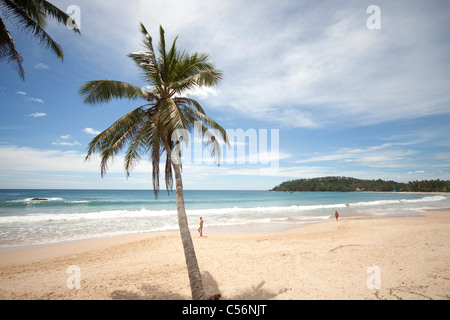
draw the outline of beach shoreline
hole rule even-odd
[[[177,232],[178,224],[174,197],[166,194],[157,200],[149,198],[148,192],[133,191],[122,192],[102,190],[98,192],[54,190],[30,190],[18,192],[4,192],[0,194],[0,237],[0,252],[20,250],[24,247],[36,247],[59,243],[150,232]],[[334,211],[338,210],[342,218],[354,218],[372,216],[418,216],[421,209],[443,207],[450,207],[450,199],[447,195],[427,194],[416,195],[376,193],[329,193],[325,192],[301,194],[268,194],[267,192],[251,191],[242,192],[238,191],[221,192],[217,191],[186,192],[189,223],[193,231],[198,227],[199,216],[205,218],[205,225],[211,233],[262,232],[268,231],[272,232],[283,231],[291,228],[334,219]],[[53,201],[27,201],[34,197],[47,197]]]
[[[195,247],[207,294],[219,293],[226,299],[450,299],[450,232],[450,213],[446,211],[424,211],[421,217],[362,219],[343,219],[339,221],[327,221],[278,232],[208,233],[207,227],[203,238],[192,232]],[[74,242],[0,253],[0,299],[190,299],[189,283],[180,238],[178,232],[156,232]],[[80,272],[80,289],[71,289],[68,283],[71,275],[67,268],[71,266],[76,266]],[[375,275],[379,277],[381,283],[378,289]]]
[[[0,246],[0,254],[20,251],[24,251],[55,246],[59,246],[68,245],[86,242],[92,242],[98,240],[108,242],[110,239],[113,243],[131,240],[153,234],[179,234],[179,230],[173,230],[155,231],[119,234],[118,235],[102,236],[80,239],[45,243],[31,244]],[[253,233],[270,233],[285,232],[294,229],[302,228],[316,224],[329,222],[335,218],[330,213],[330,219],[328,220],[307,222],[299,224],[293,223],[288,223],[281,225],[276,225],[276,223],[268,223],[264,225],[258,224],[231,225],[229,226],[208,226],[208,233],[217,234]],[[381,215],[359,215],[342,217],[339,219],[375,219],[398,218],[403,218],[403,214],[385,216]],[[407,217],[421,217],[423,213],[435,211],[450,211],[450,208],[440,208],[436,209],[425,209],[415,215],[410,215]],[[190,226],[191,233],[195,236],[195,230],[198,228],[194,226]]]

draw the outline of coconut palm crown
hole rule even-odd
[[[24,32],[32,34],[34,38],[38,40],[43,47],[52,51],[59,59],[63,60],[63,51],[61,46],[56,42],[52,38],[45,30],[47,23],[48,17],[54,18],[58,23],[62,23],[66,25],[70,22],[72,31],[80,34],[79,28],[69,15],[47,1],[41,0],[0,0],[0,61],[6,59],[17,71],[21,79],[25,80],[25,72],[22,65],[23,59],[20,53],[16,50],[15,43],[10,34],[5,24],[6,20]]]
[[[184,248],[193,299],[205,299],[205,294],[187,221],[184,203],[181,173],[180,150],[179,146],[182,142],[187,143],[186,131],[190,132],[198,127],[205,138],[204,142],[210,147],[211,154],[220,157],[220,147],[219,140],[229,144],[225,130],[205,113],[202,107],[196,100],[183,96],[186,92],[200,87],[217,85],[222,78],[222,73],[214,68],[207,54],[193,53],[176,50],[176,37],[171,47],[167,52],[165,42],[164,29],[160,26],[160,40],[157,55],[153,49],[152,38],[142,23],[140,25],[145,51],[133,52],[128,55],[138,66],[144,79],[147,83],[146,89],[125,82],[110,80],[98,80],[84,83],[80,89],[80,93],[85,103],[92,104],[105,103],[114,99],[127,99],[139,101],[143,104],[123,116],[98,135],[90,142],[86,159],[90,158],[93,154],[100,154],[102,177],[107,170],[110,160],[120,152],[124,152],[124,164],[127,176],[142,157],[148,155],[152,163],[152,174],[153,188],[156,198],[159,190],[159,164],[165,152],[165,182],[168,193],[173,187],[173,172],[175,172],[177,210],[181,236]]]

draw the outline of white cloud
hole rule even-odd
[[[0,171],[23,171],[27,172],[50,171],[79,172],[95,172],[100,173],[100,158],[94,155],[90,160],[85,161],[86,154],[82,152],[76,151],[45,150],[27,147],[21,147],[13,145],[4,145],[0,144]],[[260,165],[250,166],[250,170],[240,166],[227,165],[226,167],[218,167],[214,165],[191,164],[187,163],[183,165],[184,173],[187,177],[192,178],[198,174],[213,176],[219,174],[227,175],[232,174],[244,174],[245,170],[249,170],[248,174],[253,175],[256,171],[260,172]],[[126,173],[123,166],[124,160],[122,155],[117,155],[108,167],[108,173]],[[147,173],[151,172],[151,163],[147,160],[141,160],[133,170],[133,173]],[[60,142],[54,142],[53,145],[61,145],[70,146],[70,143]],[[160,172],[164,172],[164,163],[160,163]],[[284,158],[289,155],[282,154],[279,158]]]
[[[37,98],[27,97],[26,100],[40,103],[44,103],[44,100],[40,98]],[[17,91],[16,94],[19,94],[25,96],[27,95],[27,93],[23,91]]]
[[[14,145],[0,145],[0,170],[33,172],[42,171],[86,172],[91,172],[100,173],[100,159],[94,155],[90,160],[85,161],[86,153],[77,151],[43,150],[27,147],[22,147]],[[125,173],[123,166],[123,156],[117,155],[108,168],[110,173]],[[151,162],[142,159],[132,172],[151,172]],[[54,145],[62,145],[55,141]],[[64,145],[69,146],[69,144]]]
[[[28,115],[30,117],[43,117],[47,115],[46,113],[42,112],[35,112]]]
[[[412,172],[412,171],[407,173],[408,175],[417,174],[423,174],[426,172],[423,170],[417,170],[419,171]]]
[[[29,98],[27,99],[34,102],[43,103],[44,103],[43,99],[37,98]]]
[[[52,142],[52,145],[63,146],[77,146],[75,145],[81,146],[81,143],[77,142],[79,141],[69,142],[62,142],[58,141],[56,142]]]
[[[43,171],[83,171],[83,158],[80,153],[58,151],[56,150],[43,150],[27,147],[21,147],[13,145],[8,145],[4,146],[0,146],[0,168],[4,171],[22,171],[26,172]]]
[[[382,9],[383,23],[381,30],[369,30],[366,26],[367,14],[358,2],[346,2],[324,1],[312,6],[296,2],[285,2],[281,5],[264,2],[246,6],[237,1],[223,2],[212,2],[199,12],[198,8],[203,2],[163,4],[157,1],[144,6],[149,9],[159,6],[157,21],[165,21],[170,34],[180,34],[178,45],[189,43],[194,49],[208,52],[218,68],[224,71],[224,81],[217,96],[210,96],[211,105],[222,108],[225,104],[241,115],[262,120],[268,118],[287,126],[315,128],[334,123],[350,126],[361,125],[449,112],[447,106],[450,101],[448,90],[449,73],[440,67],[449,61],[448,40],[443,42],[448,10],[442,10],[437,2],[433,7],[416,1],[414,6],[405,6],[382,1],[379,5]],[[202,29],[198,26],[209,20],[214,15],[214,22]],[[179,19],[181,14],[189,19]],[[174,10],[172,5],[183,9]],[[152,21],[152,16],[143,21]],[[156,10],[142,10],[147,13]]]
[[[69,135],[63,135],[59,137],[62,139],[68,139],[72,137],[68,134]]]
[[[283,1],[279,3],[264,1],[243,5],[241,1],[170,1],[156,0],[136,3],[138,7],[115,1],[113,6],[109,3],[80,1],[80,6],[88,6],[93,9],[86,13],[85,27],[96,31],[86,41],[86,54],[91,54],[90,42],[107,49],[112,55],[97,62],[107,69],[113,60],[123,62],[123,55],[140,49],[139,26],[128,21],[142,21],[153,37],[155,47],[159,37],[158,27],[161,23],[166,31],[167,45],[179,34],[177,45],[184,49],[208,53],[218,69],[224,71],[224,79],[218,90],[193,92],[192,95],[201,99],[208,98],[208,105],[222,110],[225,106],[241,117],[263,120],[270,119],[281,126],[318,128],[337,123],[342,126],[357,126],[449,112],[450,95],[448,91],[449,70],[441,67],[449,60],[449,41],[445,33],[449,24],[447,19],[449,7],[439,0],[431,4],[413,0],[410,5],[381,0],[377,4],[381,9],[383,27],[379,30],[368,30],[366,24],[368,15],[364,4],[357,1],[336,2],[331,0],[316,2]],[[109,31],[109,20],[95,19],[98,11],[115,21],[116,31],[112,37]],[[133,76],[137,70],[127,67],[119,71]]]
[[[182,93],[181,96],[185,96],[195,98],[205,99],[210,97],[214,97],[218,95],[219,91],[220,90],[210,87],[197,87],[194,89],[192,89]]]
[[[101,133],[101,131],[96,130],[92,128],[86,127],[88,128],[83,129],[82,131],[88,134],[95,135],[97,135]]]
[[[34,66],[36,69],[47,69],[51,68],[47,65],[43,63],[39,63]]]
[[[411,162],[410,156],[417,154],[419,151],[409,149],[405,150],[397,147],[408,143],[388,143],[380,145],[363,148],[341,148],[328,154],[323,154],[296,161],[296,163],[336,162],[339,161],[347,163],[352,163],[357,166],[364,166],[376,168],[378,167],[383,168],[401,168],[406,166],[406,164]]]

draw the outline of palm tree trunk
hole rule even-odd
[[[205,300],[206,296],[202,281],[201,274],[199,268],[191,235],[188,224],[187,216],[185,210],[181,172],[180,165],[173,163],[172,164],[175,173],[176,187],[176,198],[178,217],[179,228],[184,250],[191,290],[192,298],[194,300]]]

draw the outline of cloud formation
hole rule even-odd
[[[40,98],[37,98],[27,97],[26,100],[40,103],[44,103],[44,100]],[[23,91],[18,91],[15,93],[21,95],[26,96],[27,94],[27,93]]]
[[[79,1],[82,12],[86,17],[84,27],[99,31],[85,36],[87,40],[110,49],[110,57],[103,57],[98,65],[116,64],[126,66],[121,72],[134,76],[137,70],[123,63],[124,55],[139,48],[140,38],[138,24],[141,20],[153,36],[155,47],[159,37],[159,24],[165,27],[168,45],[179,34],[178,45],[183,48],[208,53],[218,69],[224,71],[224,81],[217,90],[191,93],[199,99],[207,101],[208,106],[221,110],[228,108],[241,117],[260,120],[271,119],[279,126],[318,129],[329,125],[354,126],[371,125],[401,119],[448,113],[450,70],[442,67],[450,61],[450,40],[446,34],[449,27],[450,8],[444,0],[397,2],[382,0],[376,2],[381,11],[381,29],[368,30],[367,19],[371,16],[367,12],[368,4],[352,0],[338,1],[310,1],[282,0],[277,2],[259,1],[242,5],[242,1],[170,1],[156,0],[151,2],[137,1],[132,5],[117,1],[102,3]],[[109,20],[93,18],[100,12],[115,21],[115,32],[111,36]],[[90,7],[89,12],[83,11],[83,7]]]
[[[80,144],[79,142],[75,140],[74,142],[70,142],[62,141],[64,142],[59,141],[55,142],[52,142],[52,145],[63,146],[81,146],[81,142]]]
[[[29,102],[30,101],[41,103],[44,103],[44,100],[40,98],[28,98]]]
[[[34,66],[36,70],[37,69],[48,69],[51,68],[47,65],[43,63],[38,63]]]
[[[43,117],[47,115],[46,113],[42,112],[35,112],[28,115],[30,117]]]
[[[101,131],[96,130],[92,128],[86,127],[88,128],[84,128],[82,131],[88,134],[93,135],[97,135],[101,133]]]

